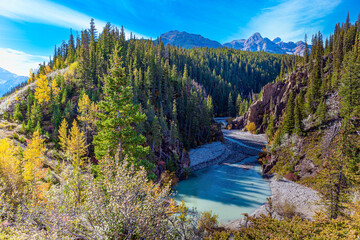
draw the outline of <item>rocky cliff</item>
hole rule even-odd
[[[303,127],[303,134],[299,135],[293,134],[291,136],[285,135],[281,138],[277,146],[274,146],[274,139],[280,128],[284,123],[285,112],[291,91],[295,100],[300,93],[305,95],[308,89],[306,85],[310,76],[309,65],[304,66],[300,66],[293,72],[289,74],[284,79],[274,83],[270,83],[263,87],[261,99],[252,104],[244,115],[236,118],[228,126],[237,129],[244,129],[246,125],[252,122],[256,125],[258,133],[265,133],[272,119],[274,128],[273,132],[275,137],[269,137],[269,144],[266,153],[259,158],[263,165],[263,174],[268,175],[276,173],[281,175],[291,180],[310,181],[321,169],[329,150],[335,147],[334,139],[340,130],[342,119],[340,116],[340,98],[337,90],[329,91],[324,95],[326,110],[326,120],[320,121],[316,114],[309,114],[303,117],[302,123]],[[329,69],[322,74],[325,79],[329,76],[331,69]],[[330,55],[323,58],[324,63],[333,56]]]
[[[261,99],[257,101],[249,107],[248,111],[242,116],[237,117],[231,124],[231,127],[237,129],[242,129],[251,122],[254,122],[257,127],[259,133],[264,133],[266,129],[267,123],[263,121],[264,114],[270,115],[274,115],[275,126],[277,129],[280,120],[284,112],[286,105],[288,97],[291,91],[295,91],[295,94],[298,94],[302,88],[305,88],[303,84],[304,81],[307,81],[309,75],[307,67],[300,66],[302,67],[298,67],[296,71],[290,74],[282,81],[278,81],[274,83],[270,83],[264,86],[262,90],[262,95]]]

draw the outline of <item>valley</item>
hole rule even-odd
[[[258,151],[264,146],[265,141],[265,137],[260,135],[248,138],[246,133],[235,130],[225,130],[225,139],[224,143],[213,143],[204,145],[196,149],[190,151],[191,171],[189,179],[179,182],[175,189],[176,193],[175,199],[181,202],[183,200],[190,209],[194,208],[198,211],[211,211],[218,216],[221,223],[225,224],[240,218],[246,213],[251,213],[266,202],[266,198],[270,196],[269,182],[261,176],[260,166],[256,160]]]
[[[320,31],[312,36],[311,42],[283,42],[278,36],[272,40],[255,33],[248,39],[236,40],[223,45],[197,34],[175,31],[168,32],[155,40],[135,37],[116,25],[102,23],[100,30],[92,17],[89,27],[76,32],[71,29],[67,40],[54,47],[54,52],[47,62],[40,63],[38,69],[31,71],[27,81],[10,90],[0,101],[0,239],[262,239],[356,239],[360,237],[360,82],[360,17],[351,23],[349,13],[345,22],[336,24],[333,34],[325,35]]]

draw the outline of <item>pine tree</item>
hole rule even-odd
[[[300,93],[295,103],[294,112],[294,133],[299,136],[302,136],[304,132],[302,121],[301,105],[301,97],[302,93]]]
[[[322,97],[319,104],[317,109],[316,114],[320,123],[320,124],[324,123],[325,119],[326,119],[326,115],[327,109],[324,98]]]
[[[14,110],[13,115],[13,119],[16,121],[22,122],[24,118],[23,117],[23,116],[20,110],[20,104],[16,104]]]
[[[266,135],[269,141],[271,141],[273,137],[274,133],[274,128],[275,128],[274,124],[275,118],[273,114],[272,114],[269,119],[267,128],[266,133]]]
[[[213,105],[213,102],[211,96],[209,95],[206,100],[206,108],[209,115],[207,115],[211,118],[213,118],[214,115],[213,110],[214,112],[213,107],[214,109]]]
[[[75,45],[74,38],[72,33],[72,29],[70,29],[70,35],[68,43],[67,54],[66,62],[68,65],[74,62],[75,58]]]
[[[240,95],[241,94],[238,94],[236,100],[236,114],[240,115],[241,110],[240,109],[242,101],[242,99]]]
[[[159,122],[159,120],[157,116],[155,116],[153,121],[151,129],[152,135],[152,150],[154,150],[156,146],[156,148],[161,148],[162,137],[161,126]]]
[[[295,121],[294,116],[294,99],[293,92],[291,92],[288,99],[286,107],[285,116],[282,129],[283,130],[283,134],[287,134],[290,135],[293,133]]]
[[[94,138],[95,152],[97,159],[101,160],[106,155],[120,161],[126,158],[137,166],[142,165],[148,170],[152,169],[153,165],[144,158],[148,150],[141,145],[145,143],[145,138],[142,136],[137,134],[133,124],[137,124],[145,119],[145,116],[139,112],[138,106],[133,104],[133,96],[131,84],[125,74],[119,54],[120,50],[118,44],[115,48],[111,65],[110,74],[103,79],[104,83],[104,100],[100,101],[99,106],[100,112],[98,113],[99,121],[97,121],[98,133]]]
[[[228,108],[228,112],[229,116],[233,116],[235,115],[234,112],[235,109],[234,104],[233,98],[231,93],[230,91],[228,98],[228,106],[227,104]]]
[[[349,53],[345,60],[345,73],[341,79],[340,94],[342,98],[341,101],[341,115],[349,120],[355,116],[359,117],[360,113],[360,61],[357,57],[355,53]]]
[[[305,34],[305,43],[304,58],[304,63],[308,63],[309,61],[309,50],[307,42],[307,34]]]

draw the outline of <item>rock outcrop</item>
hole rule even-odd
[[[263,117],[265,113],[269,116],[270,114],[274,115],[275,119],[275,126],[277,127],[286,106],[287,100],[290,92],[294,90],[294,94],[298,94],[303,86],[302,82],[308,78],[308,70],[304,67],[299,67],[295,73],[291,73],[286,80],[268,84],[263,87],[262,95],[261,99],[257,101],[249,107],[248,111],[242,116],[238,117],[231,122],[233,128],[238,129],[242,129],[251,122],[254,122],[258,129],[258,133],[264,133],[266,129],[267,125],[263,123]]]

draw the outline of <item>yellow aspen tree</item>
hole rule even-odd
[[[39,79],[36,82],[37,87],[35,90],[35,97],[38,101],[40,104],[44,104],[46,102],[50,100],[50,90],[47,78],[45,75],[40,75]]]
[[[45,159],[44,152],[45,152],[44,139],[41,138],[39,132],[35,130],[32,140],[28,144],[27,148],[23,151],[23,164],[24,170],[23,172],[24,180],[30,184],[32,193],[34,198],[38,198],[42,199],[44,191],[48,189],[49,183],[42,183],[38,181],[46,176],[47,169],[43,168],[43,164]]]
[[[53,96],[57,96],[60,92],[60,89],[57,83],[56,79],[55,78],[52,82],[51,86],[53,94],[55,95]]]

